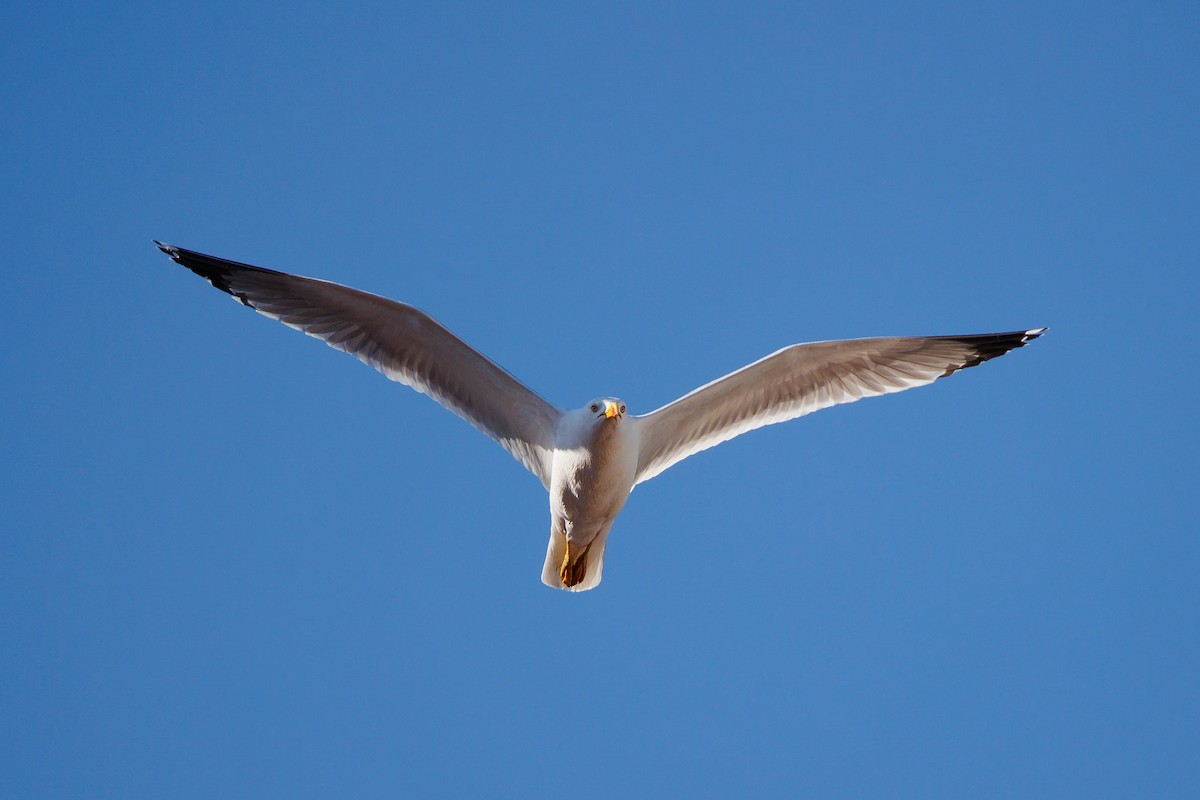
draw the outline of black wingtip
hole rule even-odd
[[[234,262],[181,248],[156,240],[152,240],[159,249],[174,261],[207,280],[214,287],[235,297],[245,304],[246,300],[233,290],[228,281],[231,268],[259,269],[248,265],[241,265]]]
[[[1044,334],[1049,328],[1044,327],[1026,330],[1004,333],[943,337],[970,346],[974,351],[973,355],[961,364],[948,368],[942,378],[964,369],[972,367],[1021,347]]]
[[[243,292],[236,289],[231,283],[236,277],[251,274],[262,276],[279,276],[283,274],[273,270],[233,261],[178,247],[156,240],[152,240],[159,249],[177,263],[208,281],[212,286],[232,296],[244,305],[254,307]]]

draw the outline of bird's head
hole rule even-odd
[[[608,422],[621,420],[626,411],[626,404],[618,398],[605,397],[593,399],[586,408],[589,413],[598,421]]]

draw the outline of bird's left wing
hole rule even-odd
[[[793,419],[830,406],[920,386],[1005,353],[1041,335],[1045,328],[1006,333],[953,336],[877,338],[808,343],[789,346],[700,388],[652,413],[639,417],[640,443],[636,482],[648,480],[684,458],[756,428]]]
[[[548,489],[556,426],[563,413],[418,308],[333,283],[255,267],[156,242],[162,252],[252,309],[354,356],[390,378],[428,395],[497,441],[541,480]]]

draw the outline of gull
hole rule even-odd
[[[688,457],[754,429],[790,420],[828,407],[924,385],[1003,354],[1040,336],[1047,328],[1000,333],[947,336],[869,338],[797,344],[785,347],[644,415],[629,414],[624,400],[603,395],[572,411],[555,407],[421,310],[412,306],[331,282],[240,263],[154,241],[171,258],[248,307],[358,358],[391,379],[424,393],[495,440],[540,480],[549,495],[551,531],[541,578],[547,586],[574,591],[590,590],[600,584],[608,533],[633,488]]]

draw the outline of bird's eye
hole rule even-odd
[[[626,409],[626,407],[623,403],[620,407],[620,413],[625,413]]]
[[[593,403],[592,405],[591,403],[590,410],[593,412],[597,412],[599,408],[598,404]]]

